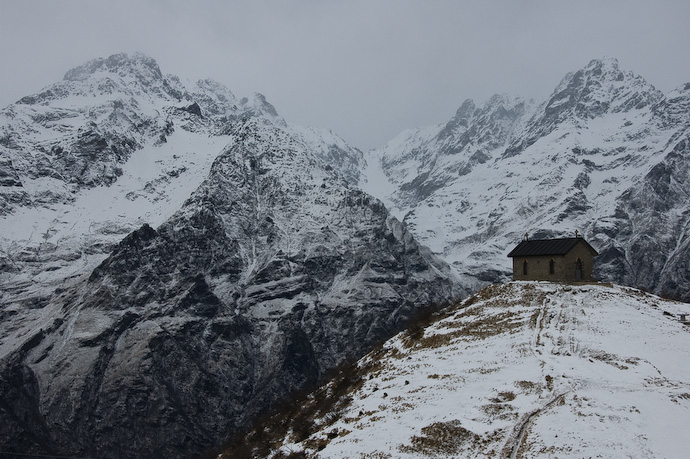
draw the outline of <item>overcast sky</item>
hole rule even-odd
[[[331,129],[350,143],[364,150],[383,144],[404,129],[447,121],[467,97],[481,104],[496,92],[545,99],[566,73],[584,67],[592,58],[615,57],[623,69],[633,71],[661,90],[668,91],[690,81],[690,0],[475,0],[323,0],[243,1],[221,0],[0,0],[0,108],[61,79],[66,71],[89,60],[121,52],[142,52],[157,60],[163,72],[191,79],[212,78],[224,84],[238,97],[262,92],[288,122]]]

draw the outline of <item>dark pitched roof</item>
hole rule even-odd
[[[595,249],[590,246],[583,238],[562,238],[558,239],[530,240],[524,240],[509,253],[507,257],[530,256],[564,255],[574,248],[578,243],[582,242],[591,250],[594,255],[598,254]]]

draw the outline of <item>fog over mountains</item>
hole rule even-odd
[[[239,99],[221,84],[206,79],[193,84],[166,74],[148,56],[119,54],[89,62],[67,72],[63,80],[0,110],[0,442],[3,451],[98,457],[194,456],[215,449],[293,391],[317,385],[330,368],[366,354],[374,345],[393,335],[423,308],[449,304],[488,283],[509,279],[507,252],[528,231],[533,237],[569,235],[577,228],[600,252],[596,274],[603,280],[641,288],[685,300],[690,299],[690,269],[688,265],[688,171],[690,84],[666,95],[611,60],[597,60],[561,80],[549,100],[540,102],[499,95],[479,107],[467,100],[447,124],[404,132],[385,146],[364,154],[329,131],[291,125],[261,94]]]

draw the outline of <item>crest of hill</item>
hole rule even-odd
[[[671,301],[628,288],[598,284],[569,285],[538,282],[516,282],[488,287],[429,323],[400,334],[357,363],[336,375],[331,383],[303,400],[285,425],[275,418],[265,425],[283,425],[284,434],[268,457],[292,454],[320,458],[369,457],[519,457],[590,456],[647,458],[685,457],[684,429],[690,419],[690,370],[684,363],[690,356],[690,332],[678,317],[690,311],[690,305]]]

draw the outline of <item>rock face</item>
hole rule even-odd
[[[567,75],[547,100],[540,103],[496,95],[480,108],[467,100],[448,123],[405,132],[385,146],[372,152],[368,173],[372,177],[364,188],[384,201],[405,222],[418,239],[447,261],[469,286],[510,279],[510,265],[505,255],[528,233],[533,237],[572,237],[577,228],[599,252],[596,275],[600,279],[638,287],[690,302],[690,272],[687,267],[689,218],[688,191],[688,136],[690,132],[690,84],[664,95],[638,76],[620,69],[615,59],[593,60],[585,68]],[[389,179],[385,187],[378,186],[382,175]]]
[[[173,214],[208,175],[213,161],[230,140],[235,124],[259,116],[283,128],[288,126],[261,94],[239,100],[226,88],[213,80],[184,83],[174,75],[163,75],[154,60],[142,55],[127,56],[121,54],[90,62],[66,73],[65,79],[0,111],[0,284],[4,303],[34,304],[55,288],[63,288],[64,280],[90,271],[103,260],[124,236],[147,223],[156,228]],[[353,184],[358,180],[362,154],[328,131],[290,126],[290,133],[318,157],[325,158],[338,154],[339,162],[333,162]]]
[[[162,84],[154,61],[138,56],[131,60],[119,55],[69,71],[64,83],[46,91],[55,94],[62,85],[89,89],[97,81],[131,75],[131,67],[141,70],[149,103],[172,120],[169,133],[134,131],[132,151],[117,157],[110,146],[112,132],[129,132],[128,123],[92,128],[108,140],[101,150],[99,140],[84,143],[103,164],[124,165],[122,175],[114,174],[111,182],[80,180],[52,204],[75,212],[84,196],[110,196],[140,210],[116,208],[124,217],[110,216],[124,228],[139,227],[125,235],[107,219],[97,221],[103,230],[99,238],[72,243],[88,231],[57,240],[64,223],[56,222],[38,246],[32,240],[8,242],[3,262],[2,332],[0,340],[0,441],[3,451],[93,457],[193,457],[220,446],[223,440],[292,392],[315,384],[330,367],[360,356],[399,329],[421,306],[443,303],[461,294],[448,266],[415,241],[403,225],[378,200],[350,185],[359,177],[360,153],[327,133],[286,125],[263,97],[237,104],[251,109],[233,108],[231,97],[209,81],[198,83],[205,96],[181,97],[170,109],[164,102],[175,98],[174,83]],[[195,145],[211,134],[225,144],[206,169],[195,164],[205,157],[166,157],[166,148]],[[160,154],[163,170],[178,171],[130,189],[135,172],[125,169],[142,154]],[[28,199],[6,206],[7,212],[55,215],[27,191]],[[184,180],[192,181],[203,173],[205,177],[182,203],[172,190]],[[3,182],[15,187],[34,171],[28,164],[3,176]],[[179,208],[169,216],[145,210],[168,201]],[[18,114],[23,103],[49,101],[49,95],[38,95],[8,109]],[[53,160],[45,170],[65,172],[69,169]],[[7,147],[2,151],[16,158],[22,148]],[[31,138],[18,136],[17,145],[29,145]],[[37,282],[23,282],[31,268]],[[140,222],[153,214],[154,225]]]
[[[228,89],[210,80],[201,81],[192,86],[185,86],[175,75],[164,76],[153,59],[139,54],[132,56],[118,54],[105,59],[97,59],[67,72],[63,80],[32,96],[26,96],[0,113],[0,214],[6,214],[23,205],[51,205],[73,201],[80,189],[113,184],[123,173],[123,168],[134,152],[152,143],[162,144],[178,129],[208,136],[219,135],[229,121],[251,116],[268,116],[280,122],[274,108],[259,94],[251,102],[246,99],[238,102]]]

